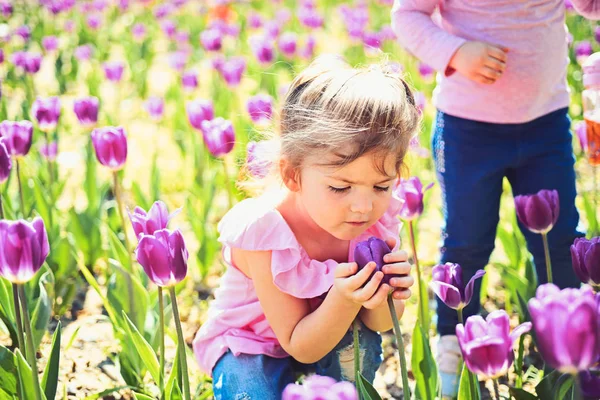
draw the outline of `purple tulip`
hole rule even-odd
[[[144,24],[142,23],[137,23],[132,27],[131,31],[134,39],[135,40],[139,42],[143,40],[145,38],[146,34],[146,28]]]
[[[156,121],[160,121],[162,119],[164,111],[164,102],[162,98],[155,96],[148,99],[145,104],[145,108],[148,113],[152,119]]]
[[[379,32],[380,38],[383,41],[392,41],[397,40],[396,35],[391,26],[392,25],[386,24],[381,27]]]
[[[88,128],[95,125],[98,121],[99,103],[98,98],[92,96],[74,100],[74,112],[80,124]]]
[[[172,5],[168,3],[163,3],[165,4],[160,4],[155,7],[154,11],[154,15],[156,19],[162,19],[166,17],[171,13],[173,9]]]
[[[66,20],[64,24],[64,30],[69,33],[71,33],[74,31],[75,27],[75,22],[72,20]]]
[[[210,120],[202,121],[201,126],[202,135],[206,146],[210,152],[215,157],[217,157],[228,154],[233,148],[235,144],[235,134],[233,126],[231,122],[220,117]]]
[[[377,32],[371,32],[365,31],[362,36],[363,44],[367,47],[376,49],[380,49],[381,47],[382,40],[379,33]]]
[[[201,33],[200,38],[201,43],[205,50],[210,51],[219,51],[222,46],[222,32],[219,30],[214,28],[210,28],[205,30]]]
[[[282,395],[282,400],[358,400],[359,398],[355,387],[352,383],[345,381],[337,382],[332,378],[326,376],[312,375],[305,379],[303,385],[296,384],[292,383],[287,385]]]
[[[42,219],[38,216],[31,223],[24,220],[13,221],[3,220],[0,221],[0,275],[12,282],[18,284],[22,284],[32,279],[43,264],[49,252],[49,246],[47,233]]]
[[[50,52],[56,50],[58,47],[58,38],[55,36],[47,36],[42,39],[42,45],[46,52]]]
[[[42,56],[40,53],[32,52],[17,51],[12,54],[11,60],[14,65],[23,69],[26,73],[33,74],[37,73],[40,69],[42,60]]]
[[[169,53],[168,57],[169,65],[174,69],[178,71],[183,71],[188,61],[188,54],[182,51],[176,51]]]
[[[49,132],[55,129],[60,117],[61,107],[59,98],[57,97],[42,98],[38,97],[34,102],[32,108],[32,113],[38,122],[38,125],[41,131]]]
[[[587,133],[587,129],[586,122],[584,121],[579,121],[575,124],[574,129],[579,142],[580,148],[582,152],[586,153],[588,148]]]
[[[168,39],[173,39],[177,28],[175,22],[169,19],[165,19],[160,22],[160,25],[163,32]]]
[[[3,49],[0,49],[0,64],[4,63],[5,58],[4,51]]]
[[[135,252],[137,261],[141,264],[145,272],[154,283],[161,287],[174,285],[184,279],[187,273],[187,268],[188,252],[186,248],[183,236],[179,230],[171,231],[167,229],[161,229],[150,235],[142,234]]]
[[[465,325],[460,324],[456,326],[456,333],[463,357],[469,370],[488,379],[493,379],[506,373],[514,360],[513,343],[523,334],[530,331],[532,326],[531,322],[526,322],[516,327],[511,334],[509,317],[505,310],[496,310],[489,314],[485,321],[479,314],[468,318]]]
[[[225,61],[221,67],[220,72],[227,85],[231,87],[236,87],[240,82],[243,74],[246,68],[246,64],[245,60],[241,57],[233,57],[226,61]]]
[[[120,61],[111,61],[109,62],[105,62],[103,65],[105,76],[107,79],[113,82],[118,82],[121,80],[124,69],[124,64]]]
[[[58,145],[56,141],[52,141],[49,145],[45,143],[43,143],[40,147],[40,152],[41,154],[44,158],[45,159],[49,161],[53,161],[56,159],[58,152]]]
[[[275,20],[269,20],[264,23],[263,27],[265,36],[271,39],[272,40],[279,36],[281,29],[281,24],[279,21]]]
[[[599,361],[600,355],[600,315],[598,311],[598,301],[591,287],[586,285],[579,289],[569,288],[561,290],[555,285],[550,283],[539,286],[536,292],[536,297],[529,300],[528,306],[537,338],[537,345],[542,356],[548,365],[564,373],[574,374],[588,369]]]
[[[5,143],[6,139],[4,138],[0,138],[0,183],[5,183],[10,175],[12,167],[12,162],[9,151]]]
[[[248,14],[247,19],[248,26],[253,29],[255,29],[260,28],[263,24],[263,19],[261,15],[257,13],[253,12]]]
[[[185,89],[189,91],[193,91],[198,86],[198,82],[196,72],[192,70],[188,70],[183,73],[181,78],[183,87]]]
[[[22,25],[15,29],[15,30],[14,34],[21,37],[26,42],[30,40],[31,36],[31,29],[26,25]]]
[[[402,179],[397,185],[394,190],[397,196],[403,203],[400,213],[401,219],[411,221],[419,217],[422,213],[424,209],[423,199],[424,193],[432,187],[433,183],[429,184],[424,190],[420,179],[417,177],[410,177],[408,180]]]
[[[600,286],[600,237],[596,237],[588,241],[586,238],[576,238],[573,245],[570,246],[573,268],[577,276],[583,283],[587,283],[596,286]]]
[[[369,14],[365,7],[360,7],[352,8],[345,4],[339,7],[339,9],[347,31],[350,38],[357,39],[361,39],[364,31],[368,25],[369,19]]]
[[[300,56],[306,59],[312,59],[314,56],[314,52],[316,44],[316,39],[313,35],[309,35],[306,39],[304,47],[300,50]]]
[[[268,141],[257,142],[251,141],[247,145],[247,152],[246,165],[247,169],[254,178],[261,179],[265,178],[268,174],[273,163],[270,161],[268,156],[269,150]]]
[[[310,28],[319,28],[323,26],[324,20],[323,16],[321,15],[313,8],[303,6],[298,9],[298,19],[305,27]]]
[[[275,21],[282,26],[286,24],[290,21],[292,16],[292,12],[287,8],[285,7],[281,7],[283,8],[278,8],[275,13]]]
[[[587,40],[583,40],[575,44],[575,53],[576,57],[586,57],[592,54],[593,50],[591,42]]]
[[[202,129],[201,125],[203,121],[210,120],[214,119],[214,110],[212,102],[208,100],[198,99],[187,103],[186,108],[188,119],[190,123],[195,129],[200,130]]]
[[[415,91],[414,94],[415,104],[420,114],[422,114],[425,108],[427,103],[427,99],[424,93],[420,91]]]
[[[257,123],[261,123],[269,121],[272,115],[273,107],[273,99],[270,95],[264,94],[257,94],[249,99],[247,105],[247,109],[250,116],[253,122]]]
[[[96,30],[100,28],[102,24],[102,15],[98,14],[92,14],[87,17],[87,18],[86,22],[89,28],[93,30]]]
[[[370,276],[369,281],[377,271],[382,271],[382,269],[386,264],[383,259],[385,255],[391,252],[391,250],[384,240],[374,237],[370,237],[368,240],[358,243],[355,248],[354,253],[354,260],[358,266],[358,271],[362,270],[370,262],[376,262],[376,267]],[[394,274],[385,274],[379,285],[385,283],[389,285],[390,279],[402,275]]]
[[[189,32],[182,30],[177,30],[174,36],[174,40],[176,41],[178,48],[186,48],[189,44]]]
[[[262,64],[266,64],[271,62],[274,60],[275,52],[274,46],[272,40],[266,36],[262,35],[254,35],[249,38],[250,47],[253,53],[257,60]]]
[[[600,375],[592,373],[593,369],[589,371],[584,371],[579,373],[579,377],[581,388],[582,395],[586,398],[596,399],[600,399]]]
[[[280,51],[286,56],[291,57],[295,54],[297,47],[297,35],[292,32],[285,32],[279,37],[278,42],[278,46]]]
[[[433,68],[428,65],[423,63],[419,63],[418,70],[418,71],[420,75],[423,79],[428,80],[432,79],[435,72]]]
[[[558,220],[560,207],[559,202],[559,196],[557,190],[542,190],[537,193],[530,195],[519,195],[514,198],[517,215],[520,221],[526,228],[535,233],[545,234],[551,230]]]
[[[432,273],[432,279],[430,286],[439,298],[449,307],[456,310],[461,310],[469,304],[472,298],[475,281],[487,273],[483,270],[478,270],[469,281],[466,286],[464,285],[462,269],[459,264],[449,263],[433,266]]]
[[[13,7],[11,2],[5,0],[0,2],[0,12],[4,18],[8,19],[11,16],[13,12]]]
[[[89,60],[92,56],[93,50],[91,45],[82,45],[77,47],[74,52],[74,55],[80,62],[83,61]]]
[[[122,169],[126,161],[127,155],[127,139],[125,131],[122,127],[105,127],[94,129],[91,134],[92,141],[98,161],[103,165],[108,167],[114,171]]]
[[[136,237],[140,238],[144,235],[152,235],[159,230],[166,229],[169,221],[181,211],[181,207],[169,215],[168,209],[165,203],[161,201],[155,201],[153,204],[148,212],[147,212],[138,206],[135,208],[133,213],[129,213],[129,217]]]
[[[29,121],[22,121],[18,122],[5,120],[0,125],[0,137],[4,138],[7,149],[12,156],[26,156],[31,148],[33,131],[33,124]]]

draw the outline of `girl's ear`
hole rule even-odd
[[[298,192],[300,189],[300,175],[298,169],[292,166],[290,160],[286,157],[282,157],[279,163],[279,171],[283,182],[288,189],[292,192]]]

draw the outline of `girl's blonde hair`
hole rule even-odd
[[[339,56],[325,55],[317,58],[304,70],[298,74],[289,87],[279,114],[278,132],[268,134],[271,152],[263,151],[263,158],[270,158],[271,172],[268,176],[274,179],[278,174],[278,159],[285,156],[295,170],[300,169],[308,156],[336,155],[335,161],[326,165],[341,167],[366,154],[381,154],[377,168],[384,174],[385,155],[396,154],[396,172],[398,177],[411,139],[419,128],[420,114],[415,104],[413,93],[405,81],[385,62],[362,68],[352,68]],[[241,186],[257,189],[257,185],[247,182]]]

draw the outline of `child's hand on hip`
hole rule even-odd
[[[451,59],[448,66],[452,68],[473,81],[485,84],[492,84],[503,75],[506,65],[508,48],[502,46],[476,41],[468,41],[461,46],[456,52]]]
[[[335,271],[335,276],[334,285],[340,294],[348,300],[361,306],[368,309],[372,309],[376,308],[385,302],[390,289],[390,285],[384,283],[379,286],[384,276],[383,272],[377,271],[369,281],[369,277],[375,269],[376,265],[374,262],[370,262],[362,269],[357,274],[358,266],[355,262],[350,263],[339,263]]]

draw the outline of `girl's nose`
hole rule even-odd
[[[350,209],[352,213],[363,214],[367,214],[372,211],[373,207],[373,203],[368,196],[358,196],[353,199]]]

